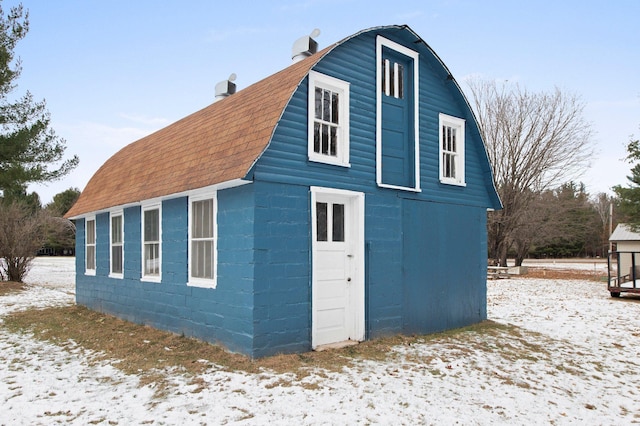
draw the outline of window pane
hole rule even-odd
[[[451,134],[451,145],[450,149],[452,152],[456,152],[457,151],[456,146],[456,129],[454,128],[450,128]]]
[[[111,220],[111,243],[122,243],[122,216],[114,216]]]
[[[327,241],[327,203],[316,202],[316,213],[317,241]]]
[[[456,178],[456,156],[454,155],[450,155],[450,177],[455,178]]]
[[[89,270],[94,270],[96,269],[95,264],[95,246],[87,246],[86,249],[86,269]]]
[[[159,241],[159,212],[158,208],[153,210],[148,210],[144,212],[144,241]]]
[[[192,203],[192,238],[213,238],[213,199],[209,199],[207,200],[197,201]]]
[[[94,220],[87,221],[86,239],[86,243],[89,244],[95,244],[95,220]]]
[[[332,123],[337,124],[339,123],[339,119],[338,115],[339,109],[339,94],[334,92],[333,94],[332,92],[332,101],[331,112],[332,110],[331,121]]]
[[[337,242],[344,242],[344,204],[333,204],[333,220],[332,241]]]
[[[315,122],[314,125],[314,152],[319,153],[320,153],[321,136],[321,132],[320,128],[321,126],[319,122]]]
[[[329,154],[332,156],[337,156],[337,127],[332,126],[330,129],[330,141]]]
[[[389,96],[395,96],[395,90],[394,92],[395,84],[395,79],[394,70],[395,66],[390,66],[389,69],[389,91],[388,89]]]
[[[446,150],[446,132],[447,128],[446,126],[442,126],[442,140],[441,142],[443,151],[444,150]]]
[[[144,267],[145,275],[159,275],[159,244],[145,244],[145,258]]]
[[[111,268],[113,273],[123,273],[123,255],[122,246],[112,246]]]
[[[199,278],[213,279],[213,240],[205,240],[203,241],[192,241],[191,272],[192,277]]]
[[[318,119],[322,119],[322,89],[316,86],[315,91],[315,118]]]
[[[328,90],[324,90],[323,93],[323,112],[322,119],[325,121],[330,121],[331,113],[331,92]]]
[[[329,129],[328,125],[324,124],[322,126],[322,132],[321,153],[324,154],[328,154],[329,148]]]

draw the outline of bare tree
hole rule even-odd
[[[49,216],[43,211],[32,212],[24,203],[15,202],[7,203],[0,202],[0,281],[6,280],[17,282],[23,282],[24,276],[28,273],[32,261],[35,257],[37,251],[43,244],[46,237],[45,231]]]
[[[583,116],[584,104],[577,95],[564,93],[558,88],[551,92],[532,93],[516,84],[498,83],[494,81],[469,80],[475,111],[493,168],[497,188],[503,204],[503,209],[489,214],[488,223],[489,255],[502,265],[506,265],[508,249],[514,244],[518,228],[526,226],[528,218],[525,213],[536,194],[578,177],[588,166],[592,154],[591,127]]]
[[[613,207],[618,205],[618,201],[616,198],[605,193],[600,193],[595,196],[591,202],[593,207],[597,214],[599,219],[601,246],[602,255],[606,255],[608,251],[608,241],[613,229],[617,224],[617,220],[614,213],[618,209]]]

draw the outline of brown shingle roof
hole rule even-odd
[[[266,148],[283,111],[295,90],[310,70],[334,45],[230,96],[211,105],[125,147],[114,155],[93,175],[75,204],[65,216],[76,217],[88,213],[162,196],[179,193],[245,177],[252,166]]]

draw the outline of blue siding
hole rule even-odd
[[[268,148],[254,167],[252,176],[256,182],[271,182],[296,187],[323,186],[365,192],[366,285],[366,307],[367,335],[372,337],[401,332],[434,331],[479,321],[486,318],[486,241],[485,215],[487,207],[497,207],[486,154],[471,112],[454,82],[448,78],[448,72],[426,46],[414,43],[415,37],[406,32],[383,32],[383,36],[420,52],[420,171],[422,192],[416,193],[380,188],[376,186],[376,93],[375,32],[365,33],[349,40],[336,48],[314,67],[316,71],[350,82],[350,168],[320,164],[307,161],[307,111],[308,81],[303,81],[285,110]],[[439,153],[438,126],[440,112],[466,119],[465,173],[466,187],[444,185],[439,182]],[[431,260],[415,258],[421,253],[433,253]],[[264,314],[258,311],[255,316],[259,318]],[[301,227],[298,232],[310,232]],[[273,276],[282,276],[276,270]]]
[[[126,208],[123,213],[124,229],[124,242],[123,246],[124,254],[124,279],[135,280],[139,280],[141,276],[142,255],[141,248],[141,210],[139,206]]]
[[[124,244],[125,262],[124,279],[109,278],[109,214],[96,215],[98,264],[96,276],[87,276],[82,272],[77,274],[76,297],[78,303],[98,311],[115,315],[127,320],[223,344],[231,350],[252,354],[253,338],[253,194],[252,185],[219,192],[218,284],[216,290],[187,286],[188,270],[187,260],[188,238],[188,197],[181,197],[167,200],[162,203],[162,283],[141,282],[141,211],[139,206],[124,209]],[[77,220],[78,238],[76,242],[77,258],[77,271],[84,271],[84,220]]]
[[[482,251],[484,239],[482,235],[486,235],[486,211],[478,208],[408,200],[404,200],[402,225],[404,238],[403,251],[403,281],[412,285],[404,285],[403,324],[403,331],[407,333],[432,332],[468,325],[486,319],[486,252]],[[477,244],[468,244],[471,240]]]
[[[85,228],[86,223],[85,219],[78,219],[74,221],[76,229],[76,237],[75,241],[76,249],[75,266],[76,276],[80,275],[84,275],[85,267],[85,257],[86,253],[85,248],[85,241],[86,235],[85,231],[86,227]]]
[[[401,199],[396,196],[391,190],[379,194],[367,195],[365,199],[365,210],[366,268],[367,272],[366,281],[366,287],[367,333],[369,337],[378,337],[397,333],[402,330],[402,224],[399,219],[402,213]]]
[[[290,353],[311,350],[310,237],[310,201],[309,188],[300,186],[263,183],[254,183],[256,194],[255,258],[256,264],[255,297],[255,344],[254,352],[255,356],[264,356],[279,353]]]

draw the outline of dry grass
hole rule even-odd
[[[606,281],[606,275],[601,275],[590,270],[568,269],[561,269],[538,267],[529,267],[527,275],[522,275],[522,278],[532,278],[555,279],[570,279],[592,281]]]
[[[12,293],[18,292],[24,290],[26,287],[24,283],[19,283],[11,281],[0,281],[0,296],[3,296]]]
[[[325,351],[273,356],[254,360],[242,355],[230,353],[222,348],[199,340],[178,335],[125,321],[77,305],[38,310],[34,309],[13,313],[5,317],[3,326],[16,333],[31,333],[36,337],[65,347],[70,341],[94,353],[93,358],[95,362],[118,360],[113,364],[125,373],[141,375],[148,381],[158,380],[159,370],[166,368],[176,369],[194,376],[212,367],[232,371],[258,373],[266,369],[279,373],[293,373],[298,380],[318,369],[330,371],[339,371],[354,359],[385,360],[391,355],[392,346],[406,345],[459,335],[470,332],[481,333],[506,327],[490,321],[464,328],[425,336],[395,336],[370,340],[353,346]]]

